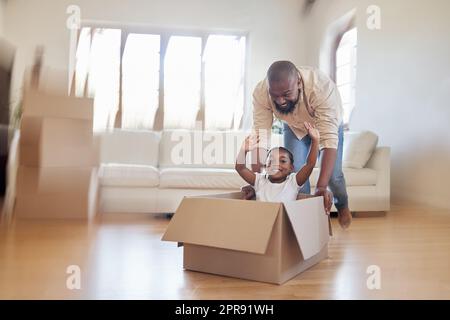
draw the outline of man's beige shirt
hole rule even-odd
[[[316,68],[306,67],[298,67],[299,73],[302,80],[300,98],[293,112],[286,115],[278,112],[272,100],[269,95],[267,78],[258,83],[253,93],[253,129],[258,130],[263,129],[267,130],[267,134],[261,137],[268,136],[269,141],[262,141],[262,145],[269,145],[271,128],[273,122],[274,116],[282,121],[287,123],[299,140],[308,134],[303,124],[306,120],[315,125],[320,134],[320,148],[332,148],[337,149],[338,143],[338,128],[342,121],[342,104],[338,89],[333,81],[324,73]]]

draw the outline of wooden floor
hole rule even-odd
[[[329,246],[330,257],[326,260],[281,286],[241,280],[187,271],[182,270],[182,249],[171,243],[160,242],[160,238],[169,221],[163,217],[131,214],[125,215],[111,214],[103,216],[101,222],[90,227],[78,222],[46,222],[16,221],[10,228],[0,227],[0,299],[19,299],[78,299],[82,298],[93,299],[413,299],[450,299],[450,211],[396,206],[384,217],[364,217],[355,219],[349,231],[341,231],[333,218],[334,234]],[[81,290],[68,290],[66,286],[66,268],[70,265],[78,265],[81,269]],[[378,265],[381,271],[381,290],[369,290],[365,282],[369,276],[366,272],[369,265]]]

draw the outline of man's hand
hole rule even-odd
[[[333,204],[333,193],[327,189],[325,188],[318,188],[317,190],[316,188],[315,195],[318,196],[323,196],[324,198],[324,207],[327,214],[329,214],[331,210],[331,208]]]
[[[243,187],[242,186],[241,191],[242,199],[245,200],[254,200],[256,197],[255,191],[253,187],[251,185],[247,185]]]

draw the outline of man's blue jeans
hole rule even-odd
[[[340,125],[338,132],[338,143],[337,156],[332,175],[329,182],[329,189],[333,192],[334,198],[334,203],[336,208],[339,209],[348,207],[348,198],[346,188],[346,184],[342,169],[343,141],[344,137],[343,132],[343,125]],[[303,139],[299,140],[286,123],[283,123],[284,129],[284,144],[287,149],[291,151],[294,157],[294,169],[296,172],[300,170],[302,166],[306,163],[307,156],[309,152],[311,141],[310,137],[307,134]],[[300,192],[308,194],[311,193],[309,180],[301,187]]]

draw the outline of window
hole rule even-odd
[[[138,34],[129,34],[126,41],[122,61],[122,120],[121,127],[128,129],[138,129],[153,128],[154,116],[158,107],[160,55],[160,35]]]
[[[94,98],[94,129],[112,127],[114,124],[114,117],[119,105],[120,54],[120,45],[121,31],[117,29],[98,29],[84,28],[81,30],[79,43],[76,54],[76,86],[75,91],[77,96],[82,96],[86,95]]]
[[[165,92],[164,99],[164,128],[194,128],[197,114],[200,107],[201,91],[201,58],[202,42],[200,37],[172,36],[169,41],[164,65],[165,83],[164,88]]]
[[[206,46],[204,58],[205,64],[205,125],[206,129],[228,129],[232,127],[237,128],[243,113],[244,91],[244,69],[245,43],[245,38],[241,37],[219,36],[209,36]]]
[[[343,109],[343,120],[345,125],[348,126],[351,114],[355,106],[355,92],[356,78],[357,56],[357,28],[352,28],[344,33],[340,41],[336,51],[336,83],[342,99]]]
[[[180,128],[191,129],[196,126],[196,120],[201,120],[205,129],[216,130],[238,129],[243,115],[244,101],[245,35],[222,35],[199,33],[194,32],[191,34],[171,32],[142,32],[142,30],[97,28],[83,27],[80,32],[76,56],[76,69],[75,92],[77,96],[89,96],[94,98],[94,131],[117,127],[132,129],[152,129],[160,126],[155,124],[155,116],[159,110],[163,111],[162,126],[167,129]]]

